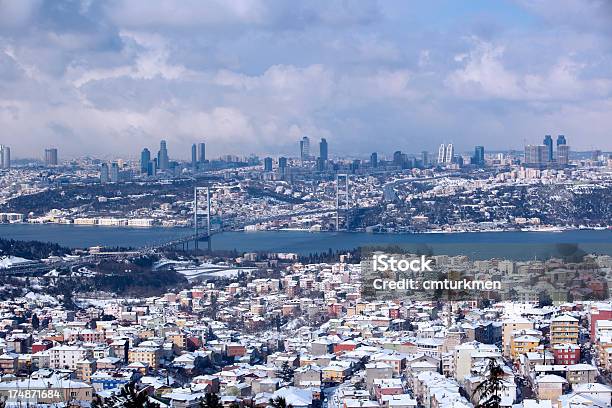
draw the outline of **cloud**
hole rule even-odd
[[[502,6],[486,3],[482,16],[494,16],[491,28],[483,31],[482,20],[473,20],[449,4],[442,13],[428,5],[411,2],[394,3],[330,1],[295,2],[250,0],[173,2],[164,0],[58,1],[0,1],[0,143],[11,145],[15,157],[38,156],[46,145],[58,145],[65,155],[136,156],[144,146],[156,149],[161,138],[167,139],[172,157],[188,157],[191,143],[206,139],[212,156],[224,154],[296,154],[298,139],[305,133],[315,139],[327,137],[331,153],[367,155],[376,149],[383,155],[399,150],[417,153],[443,141],[454,142],[458,149],[471,150],[476,143],[491,148],[520,148],[524,139],[539,142],[543,133],[566,133],[573,147],[612,149],[608,131],[612,115],[612,51],[609,27],[605,22],[610,8],[604,1],[566,2],[567,10],[553,1],[519,1]]]
[[[458,96],[470,99],[496,99],[529,102],[537,101],[544,102],[579,102],[586,99],[612,98],[612,79],[608,77],[601,77],[585,78],[584,72],[589,64],[585,62],[581,63],[574,61],[570,56],[565,56],[554,62],[544,72],[514,71],[507,68],[504,63],[504,47],[481,41],[476,39],[474,48],[469,54],[456,55],[454,60],[463,66],[451,72],[445,82]]]

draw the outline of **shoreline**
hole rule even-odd
[[[314,234],[334,234],[338,233],[349,234],[359,234],[382,235],[396,236],[409,235],[446,234],[489,233],[519,233],[523,232],[528,233],[560,233],[572,231],[612,231],[612,225],[601,227],[570,227],[564,226],[560,227],[550,226],[535,228],[491,229],[447,230],[432,230],[391,232],[343,230],[339,231],[312,230],[305,228],[286,228],[274,229],[252,230],[240,229],[219,231],[217,234],[224,233],[237,233],[254,234],[267,232],[268,233],[287,233],[296,232]],[[191,226],[180,226],[182,225],[168,226],[159,225],[147,226],[113,225],[94,225],[67,223],[32,223],[22,222],[20,223],[0,223],[0,230],[4,228],[18,226],[34,227],[35,226],[58,226],[73,227],[81,229],[126,230],[156,230],[160,229],[169,230],[179,229],[184,230],[191,230]]]

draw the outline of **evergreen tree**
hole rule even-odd
[[[32,315],[31,322],[33,330],[38,330],[40,326],[40,321],[36,313],[35,313]]]
[[[277,397],[274,399],[270,399],[269,403],[272,408],[293,408],[292,404],[287,404],[285,398],[281,397]]]
[[[205,395],[204,401],[200,401],[200,408],[223,408],[223,406],[218,395],[213,393],[208,392]]]
[[[280,370],[278,371],[277,372],[277,376],[286,382],[290,382],[293,381],[294,373],[295,370],[290,366],[289,365],[287,361],[285,361],[282,365]]]
[[[503,389],[503,378],[504,372],[502,367],[498,363],[496,359],[490,358],[487,370],[487,377],[474,391],[473,397],[476,397],[479,402],[475,408],[499,408],[501,405],[501,396]]]

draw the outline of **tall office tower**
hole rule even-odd
[[[547,147],[544,145],[525,145],[525,155],[524,160],[525,164],[538,167],[541,166],[547,162]]]
[[[403,166],[403,155],[401,151],[395,151],[393,155],[393,161],[394,165],[399,166]]]
[[[310,141],[308,137],[304,136],[300,142],[300,157],[302,161],[307,161],[310,157]]]
[[[422,151],[421,154],[421,158],[422,166],[424,167],[428,167],[429,165],[429,155],[428,151]]]
[[[144,148],[141,153],[140,166],[140,170],[142,174],[148,174],[149,172],[149,165],[151,161],[151,154],[148,148]]]
[[[454,147],[452,143],[450,143],[446,146],[445,159],[445,163],[452,163],[454,155]]]
[[[439,147],[438,156],[438,160],[436,161],[440,164],[444,163],[445,162],[446,148],[445,144],[441,144]]]
[[[198,148],[198,161],[201,163],[205,163],[206,159],[206,147],[205,143],[201,142],[203,143],[199,143]]]
[[[264,160],[264,171],[269,172],[271,172],[273,168],[273,161],[271,157],[265,157]]]
[[[58,152],[57,148],[47,148],[49,149],[45,149],[45,165],[50,166],[57,166],[58,164]]]
[[[564,145],[568,144],[567,143],[566,139],[564,135],[558,135],[557,140],[557,146]]]
[[[551,135],[545,135],[545,137],[543,141],[543,143],[546,147],[546,161],[548,162],[552,162],[553,160],[553,140]]]
[[[119,167],[118,163],[114,162],[111,164],[110,175],[110,182],[114,183],[118,183],[119,181]]]
[[[562,166],[565,166],[569,164],[569,157],[570,149],[569,145],[565,144],[558,145],[557,148],[557,163]]]
[[[378,166],[378,159],[377,152],[373,152],[370,157],[370,164],[372,168],[377,168]]]
[[[602,155],[602,151],[600,150],[593,150],[591,154],[591,160],[594,161],[599,161]]]
[[[4,145],[0,145],[0,168],[5,169],[9,169],[11,168],[11,164],[10,147]]]
[[[107,163],[102,163],[100,173],[100,181],[103,185],[104,184],[109,182],[109,168]]]
[[[320,158],[322,159],[324,163],[328,161],[328,144],[325,138],[322,138],[319,145],[320,151]]]
[[[169,169],[169,158],[167,149],[167,145],[165,140],[161,140],[160,144],[160,148],[158,154],[158,166],[160,170],[165,170]]]
[[[475,146],[474,157],[474,164],[479,165],[477,166],[482,166],[485,164],[484,153],[484,147],[482,146]]]
[[[279,157],[278,162],[279,172],[282,177],[283,177],[286,175],[287,163],[287,158],[285,157]]]
[[[197,166],[197,148],[196,144],[193,144],[191,148],[191,161],[192,167],[194,170]]]

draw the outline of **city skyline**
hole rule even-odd
[[[524,144],[539,142],[544,134],[568,134],[575,150],[611,150],[612,108],[611,42],[608,21],[612,8],[605,2],[475,2],[460,8],[445,0],[437,5],[365,2],[349,7],[340,2],[317,2],[298,7],[256,2],[209,6],[204,2],[184,3],[179,10],[170,3],[109,2],[53,3],[4,1],[0,7],[0,86],[3,90],[0,100],[1,143],[12,147],[12,157],[38,157],[44,144],[61,146],[63,158],[88,155],[111,156],[127,151],[136,156],[143,146],[152,147],[163,138],[187,159],[192,142],[207,140],[210,156],[247,153],[281,155],[294,152],[294,142],[306,134],[315,140],[326,137],[337,154],[368,156],[372,151],[423,150],[434,152],[438,144],[452,142],[457,151],[468,151],[478,144],[493,150],[521,149]]]

